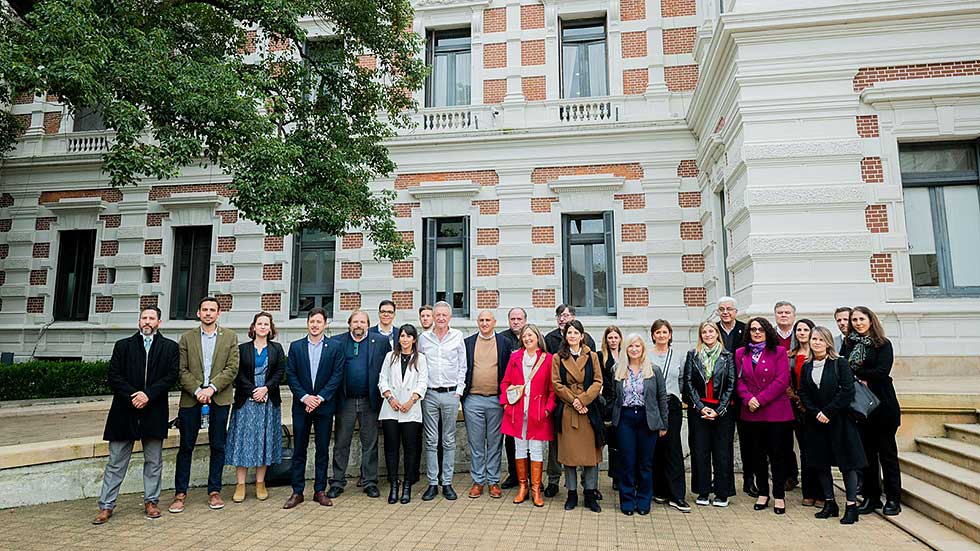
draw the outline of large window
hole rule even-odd
[[[426,84],[426,107],[436,107],[469,105],[471,101],[471,45],[469,28],[449,30],[429,31],[427,36],[426,59],[430,72]]]
[[[84,107],[78,109],[74,115],[72,132],[99,131],[106,130],[106,126],[103,117],[102,112],[100,108],[92,108]]]
[[[54,309],[54,319],[60,321],[83,321],[88,319],[95,245],[95,230],[90,230],[60,231],[60,239],[55,290]]]
[[[605,20],[576,20],[562,22],[561,31],[562,46],[561,73],[562,97],[569,98],[603,96],[608,95],[608,87]]]
[[[210,266],[212,226],[189,226],[174,228],[174,255],[171,297],[171,319],[195,319],[199,301],[208,294],[208,289]]]
[[[291,310],[293,316],[297,317],[316,307],[322,307],[329,313],[333,312],[334,303],[336,240],[334,236],[323,232],[312,230],[303,230],[294,241],[294,257],[293,288]]]
[[[949,295],[980,294],[980,257],[977,253],[977,244],[980,240],[980,184],[978,172],[978,142],[948,142],[947,143],[909,144],[900,146],[900,160],[913,285],[918,295]]]
[[[454,315],[468,316],[469,302],[469,236],[468,219],[464,217],[456,218],[428,218],[424,222],[423,279],[423,302],[430,304],[440,301],[445,301],[452,305]]]
[[[588,315],[614,315],[616,311],[615,271],[613,243],[613,220],[611,211],[599,214],[581,215],[564,215],[562,220],[563,248],[563,275],[564,303],[573,305],[580,313]]]

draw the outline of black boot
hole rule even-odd
[[[576,490],[568,490],[567,494],[567,498],[564,506],[564,510],[568,511],[572,510],[576,508],[578,504],[578,496]]]
[[[434,499],[439,493],[439,486],[430,484],[425,492],[424,492],[422,497],[423,501],[430,501]]]
[[[397,503],[400,486],[400,481],[396,480],[392,480],[390,484],[390,490],[388,498],[388,503],[393,504]]]
[[[814,514],[814,518],[824,519],[832,517],[837,518],[840,512],[838,505],[835,500],[826,500],[822,509]]]
[[[840,524],[853,524],[859,521],[860,516],[857,504],[851,504],[845,506],[845,512],[843,516],[840,520]]]
[[[888,516],[894,516],[898,515],[901,511],[901,506],[899,502],[891,500],[886,500],[882,511],[883,515]]]
[[[508,474],[507,478],[500,484],[501,489],[510,489],[515,487],[518,485],[518,481],[516,477],[512,475]]]
[[[868,498],[863,501],[857,508],[858,514],[869,514],[874,513],[875,510],[882,507],[881,501],[877,498]]]
[[[589,509],[593,512],[597,513],[601,512],[601,508],[597,499],[596,490],[584,490],[585,507]]]
[[[400,504],[406,504],[410,503],[412,494],[412,487],[411,483],[406,482],[402,487],[402,492],[400,500]]]

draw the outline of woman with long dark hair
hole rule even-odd
[[[610,325],[605,329],[601,343],[601,349],[598,353],[600,362],[602,366],[603,386],[601,394],[605,401],[606,406],[602,413],[605,426],[605,437],[608,453],[608,475],[612,480],[613,489],[619,491],[618,480],[620,469],[620,459],[615,427],[611,424],[612,406],[615,396],[615,387],[612,383],[618,362],[620,358],[623,339],[623,333],[616,325]]]
[[[383,362],[378,384],[379,390],[385,402],[379,415],[384,439],[384,451],[386,467],[391,487],[387,502],[392,504],[399,502],[406,504],[411,501],[412,485],[418,480],[420,435],[422,430],[422,410],[421,401],[425,395],[428,383],[428,373],[426,357],[418,352],[417,330],[412,324],[403,324],[398,331],[398,348],[388,353]],[[400,451],[403,456],[404,478],[398,479],[399,469]]]
[[[802,494],[802,505],[823,507],[822,493],[815,473],[808,469],[804,448],[806,444],[803,428],[804,418],[804,406],[799,397],[802,367],[810,356],[809,341],[815,325],[810,319],[798,319],[794,324],[792,332],[791,345],[788,355],[791,370],[790,377],[790,385],[787,390],[794,409],[795,420],[793,424],[793,429],[800,452],[799,465]],[[786,452],[786,460],[788,467],[787,475],[791,477],[796,472],[797,464],[797,457],[793,447],[792,439],[788,440]]]
[[[659,319],[653,322],[650,331],[653,346],[648,354],[651,364],[660,369],[665,381],[668,414],[666,435],[659,439],[656,446],[653,467],[653,482],[654,500],[660,503],[666,502],[672,507],[683,512],[690,512],[691,508],[686,501],[686,477],[684,467],[684,455],[680,435],[683,421],[684,371],[684,362],[683,353],[676,353],[672,348],[672,326],[667,320]]]

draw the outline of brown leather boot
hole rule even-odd
[[[105,523],[109,520],[112,515],[113,511],[110,509],[101,509],[98,514],[92,522],[92,524],[96,525],[100,525]]]
[[[542,490],[543,462],[537,461],[530,461],[531,483],[531,492],[533,504],[537,507],[543,507],[544,505]]]
[[[517,495],[513,501],[516,505],[527,500],[529,494],[528,473],[528,459],[525,457],[516,460],[517,476],[519,483],[519,487]]]

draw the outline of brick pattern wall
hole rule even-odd
[[[645,194],[640,193],[638,194],[614,194],[614,200],[619,200],[623,201],[623,210],[630,210],[645,209]]]
[[[649,288],[624,288],[623,303],[625,307],[636,308],[649,306]]]
[[[724,128],[726,120],[724,116],[723,116],[719,118],[713,131],[713,133],[718,133]]]
[[[139,302],[141,310],[145,308],[154,307],[158,305],[158,296],[154,295],[145,295],[140,297],[140,302]]]
[[[853,91],[858,92],[879,82],[908,80],[915,79],[947,77],[980,75],[980,59],[976,60],[896,66],[870,67],[861,67],[853,78]]]
[[[44,258],[48,258],[50,253],[50,243],[43,242],[45,243],[34,243],[32,249],[32,258],[39,259]]]
[[[3,286],[5,283],[5,271],[0,271],[0,286]]]
[[[271,312],[279,312],[282,308],[282,295],[278,293],[263,293],[260,298],[260,307],[262,311]]]
[[[683,27],[685,28],[664,29],[662,42],[663,46],[663,51],[665,55],[688,54],[693,52],[696,33],[696,27]]]
[[[533,169],[531,177],[532,183],[539,184],[546,184],[563,176],[609,174],[629,180],[637,180],[642,179],[644,175],[643,170],[639,163],[626,163],[621,164],[582,165],[551,167],[541,167]]]
[[[507,47],[506,43],[489,43],[484,45],[483,63],[485,69],[504,68],[507,66]]]
[[[144,241],[144,255],[151,255],[162,254],[162,239],[149,239]]]
[[[483,81],[484,91],[484,104],[498,104],[502,102],[506,94],[506,79],[488,79]]]
[[[698,82],[699,74],[698,66],[695,63],[690,65],[672,66],[665,67],[665,79],[668,90],[674,92],[693,91],[696,87]]]
[[[414,244],[414,231],[398,231],[403,241],[408,244]]]
[[[221,224],[233,224],[237,222],[239,218],[239,210],[221,210],[214,213],[221,218]]]
[[[359,68],[365,69],[369,71],[374,71],[377,67],[377,56],[370,54],[365,54],[357,56],[357,64]]]
[[[37,270],[31,270],[29,274],[29,284],[33,286],[45,286],[47,283],[47,269],[39,269]]]
[[[118,241],[112,240],[102,240],[100,246],[100,252],[99,256],[105,257],[114,256],[118,254]]]
[[[113,311],[114,301],[112,296],[96,296],[95,299],[95,309],[96,313],[107,313]]]
[[[661,0],[661,17],[670,17],[691,16],[696,14],[696,0]]]
[[[97,273],[97,284],[108,284],[108,268],[104,267],[99,267]]]
[[[35,231],[45,231],[50,229],[52,223],[56,223],[57,219],[56,217],[38,217],[35,221]]]
[[[506,31],[506,8],[502,7],[498,8],[485,9],[483,15],[483,32],[486,33],[502,32]]]
[[[266,281],[278,281],[282,280],[283,274],[283,266],[280,262],[276,264],[263,264],[262,279]]]
[[[228,311],[232,310],[233,306],[233,296],[229,294],[216,294],[215,297],[219,305],[220,311]]]
[[[218,282],[229,282],[233,280],[235,275],[235,267],[230,265],[225,265],[221,266],[216,266],[215,271],[215,280]]]
[[[146,218],[146,225],[149,227],[158,227],[162,225],[162,220],[169,217],[169,213],[147,213]]]
[[[870,260],[870,270],[873,281],[877,283],[890,283],[894,282],[892,258],[890,254],[885,254],[880,253],[873,254]]]
[[[620,18],[624,21],[641,20],[646,18],[645,8],[646,0],[620,0]]]
[[[647,35],[646,31],[636,31],[632,32],[625,32],[621,34],[623,58],[636,58],[646,56],[648,52],[647,47]]]
[[[536,308],[556,308],[556,294],[555,289],[532,289],[532,306]]]
[[[532,258],[531,262],[533,275],[537,275],[550,276],[555,274],[555,258]]]
[[[340,292],[339,307],[341,311],[348,311],[359,310],[361,307],[361,294],[357,292]]]
[[[442,172],[422,173],[406,173],[397,175],[394,184],[395,190],[407,189],[421,185],[422,182],[443,182],[448,181],[467,180],[485,186],[495,186],[499,183],[499,178],[496,171],[492,170],[477,170],[475,171]]]
[[[683,208],[693,208],[701,206],[701,192],[678,192],[678,205]]]
[[[879,130],[878,115],[860,115],[856,117],[856,127],[859,137],[866,138],[872,138],[880,136]]]
[[[393,203],[394,215],[397,218],[410,218],[412,209],[421,207],[419,202],[410,202],[406,203]]]
[[[6,208],[12,206],[14,202],[13,196],[8,193],[2,193],[0,196],[0,208]]]
[[[645,68],[639,69],[629,69],[623,70],[623,86],[624,94],[629,95],[639,95],[645,93],[649,80],[649,71]]]
[[[230,236],[219,236],[217,239],[217,253],[230,253],[235,252],[237,246],[237,242],[236,237]]]
[[[62,191],[48,191],[42,192],[38,200],[38,204],[58,202],[63,199],[90,198],[95,198],[97,197],[106,202],[115,203],[122,201],[122,192],[117,189],[108,188],[106,189],[93,189]]]
[[[152,266],[150,274],[150,283],[159,283],[161,274],[161,266]]]
[[[5,233],[10,231],[12,226],[12,219],[0,219],[0,233]]]
[[[362,264],[359,262],[341,262],[340,279],[360,279],[362,275]]]
[[[27,313],[38,314],[43,313],[44,309],[44,304],[45,300],[44,297],[28,297],[26,303],[26,309]]]
[[[551,212],[552,204],[558,201],[558,197],[536,197],[531,199],[531,211],[534,213],[546,213]]]
[[[163,198],[168,198],[176,194],[216,192],[219,196],[228,197],[234,196],[234,191],[225,184],[215,184],[170,185],[152,186],[148,195],[150,200],[157,200]]]
[[[692,307],[702,307],[706,305],[707,297],[707,293],[705,287],[687,287],[683,289],[683,297],[685,305]]]
[[[500,270],[499,261],[498,259],[488,259],[478,258],[476,261],[476,277],[490,277],[499,275]]]
[[[881,158],[876,156],[866,157],[861,160],[861,172],[862,180],[866,183],[880,183],[884,182],[883,173],[883,168]]]
[[[545,48],[544,39],[539,40],[521,41],[521,66],[536,66],[545,64]]]
[[[3,243],[1,244],[0,245],[0,259],[6,259],[9,253],[9,246],[7,243]]]
[[[244,54],[250,54],[256,52],[257,31],[252,30],[245,33],[244,41],[244,45],[239,51]]]
[[[532,227],[531,238],[532,244],[553,244],[555,240],[554,228],[550,226],[537,226]]]
[[[498,245],[500,236],[498,228],[477,228],[477,246]]]
[[[44,114],[43,119],[43,126],[45,134],[57,134],[60,129],[62,118],[61,112],[49,112]]]
[[[885,233],[889,231],[888,217],[887,210],[887,206],[883,204],[876,204],[872,205],[868,205],[865,210],[865,217],[868,230],[872,233]]]
[[[121,226],[121,215],[117,214],[113,214],[111,215],[99,215],[99,220],[103,222],[105,228],[117,228]]]
[[[644,274],[648,272],[648,260],[646,256],[622,256],[623,274]]]
[[[499,213],[499,200],[493,199],[495,200],[475,200],[471,201],[471,205],[474,206],[479,207],[479,211],[481,215],[494,215]]]
[[[477,290],[477,309],[494,309],[499,307],[499,290],[481,290]]]
[[[531,5],[522,5],[520,11],[521,29],[524,30],[544,28],[544,6],[540,4],[535,4]]]
[[[700,222],[681,222],[680,227],[681,240],[701,240],[703,237],[703,229]]]
[[[681,160],[677,169],[677,177],[696,177],[700,174],[695,160],[691,159]]]
[[[401,310],[410,311],[414,309],[414,299],[412,291],[393,291],[391,294],[391,299],[395,304],[396,309]]]
[[[622,242],[642,242],[646,240],[646,224],[642,223],[638,223],[634,224],[622,224]]]
[[[530,77],[522,77],[522,90],[526,100],[529,101],[544,101],[546,98],[546,76],[534,76]]]
[[[265,236],[264,241],[263,248],[265,252],[282,252],[284,245],[284,241],[283,237],[279,236]]]
[[[705,261],[703,255],[699,254],[690,254],[681,256],[681,261],[682,271],[686,273],[700,273],[705,271]]]
[[[392,263],[392,278],[414,278],[414,262],[410,261],[397,261]]]
[[[346,233],[342,239],[342,249],[358,249],[363,247],[363,243],[364,241],[362,233]]]

